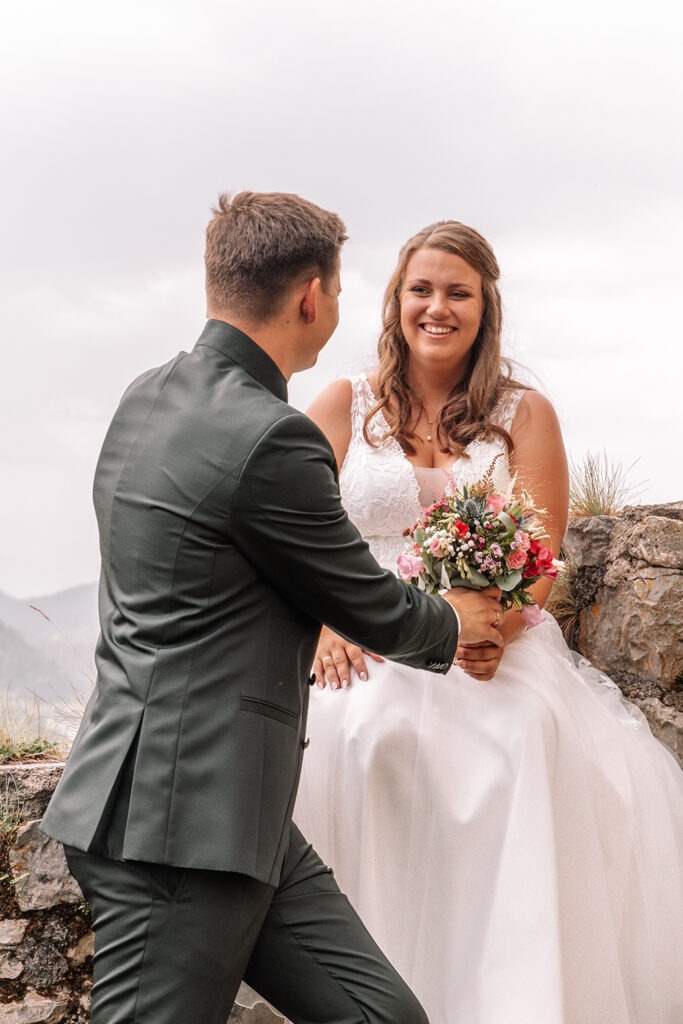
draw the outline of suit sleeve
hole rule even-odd
[[[233,539],[245,556],[291,604],[356,644],[396,661],[416,667],[445,672],[451,667],[457,645],[457,618],[446,602],[423,594],[380,567],[341,506],[334,459],[329,444],[317,427],[303,414],[293,412],[272,425],[262,436],[243,465],[234,493],[231,521]]]

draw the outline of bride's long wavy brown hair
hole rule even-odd
[[[466,454],[465,447],[477,437],[501,436],[511,451],[512,441],[508,432],[491,420],[492,412],[505,391],[526,386],[513,378],[511,364],[501,356],[502,302],[497,283],[500,270],[491,246],[476,230],[456,221],[441,221],[425,228],[409,239],[400,252],[398,264],[386,289],[383,306],[383,326],[378,343],[378,402],[365,419],[364,436],[369,444],[376,446],[369,434],[369,422],[379,410],[391,413],[386,417],[390,427],[385,437],[394,436],[408,454],[416,454],[412,441],[416,436],[410,425],[415,416],[414,396],[409,383],[410,352],[400,325],[400,296],[409,260],[419,249],[436,249],[459,256],[478,272],[482,278],[483,310],[480,327],[470,354],[469,366],[464,380],[456,384],[447,399],[438,418],[437,441],[441,450],[456,455]]]

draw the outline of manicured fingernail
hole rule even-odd
[[[339,684],[337,681],[334,681],[330,684],[332,688],[333,689],[335,690],[339,688]]]
[[[324,689],[325,684],[322,680],[318,680],[317,683],[318,688],[323,689]]]
[[[366,672],[363,670],[360,674],[359,678],[363,681],[367,681],[368,676]]]

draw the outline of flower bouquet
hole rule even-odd
[[[514,608],[521,611],[528,626],[537,624],[541,618],[539,609],[527,589],[543,577],[555,579],[562,564],[554,559],[552,551],[541,542],[547,538],[541,519],[543,511],[535,508],[531,496],[523,490],[518,498],[511,492],[504,495],[496,492],[491,482],[492,465],[481,481],[454,491],[424,510],[423,516],[404,534],[411,538],[405,552],[398,557],[398,575],[427,593],[438,593],[458,586],[481,590],[495,584],[502,592],[501,606],[503,610]]]

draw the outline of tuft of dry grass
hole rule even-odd
[[[643,490],[643,484],[631,485],[628,480],[628,475],[636,463],[624,470],[621,463],[615,464],[609,461],[604,450],[602,455],[588,451],[581,462],[577,464],[570,458],[569,473],[570,490],[569,505],[569,520],[598,515],[616,516],[620,514],[626,504],[638,498]]]
[[[579,635],[580,609],[573,590],[573,582],[576,576],[576,569],[563,553],[564,565],[553,585],[545,607],[554,617],[560,627],[567,645],[572,649],[576,649]]]
[[[40,701],[35,697],[30,701],[26,700],[22,703],[12,700],[9,689],[5,695],[4,705],[0,710],[0,764],[26,763],[49,760],[60,760],[64,758],[64,752],[61,745],[48,737],[47,732],[41,719]]]
[[[56,695],[51,698],[38,698],[42,706],[46,709],[50,726],[50,734],[59,738],[60,742],[70,745],[79,727],[89,696],[71,683],[69,695]]]
[[[7,794],[0,793],[0,840],[9,836],[16,831],[18,827],[23,822],[23,816],[20,810],[13,805]],[[4,876],[0,876],[0,882],[2,882]]]
[[[25,698],[22,703],[12,698],[10,686],[5,694],[4,707],[0,706],[0,764],[25,763],[49,760],[64,760],[69,746],[78,728],[88,697],[72,684],[70,696],[56,695],[50,700],[31,693],[31,699]],[[85,665],[85,661],[71,641],[42,609],[32,604],[28,605],[53,626]],[[83,673],[92,685],[94,681],[87,671]]]

